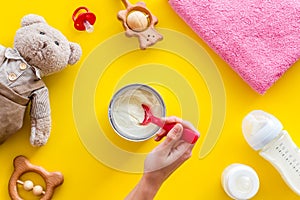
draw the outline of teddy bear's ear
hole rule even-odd
[[[28,26],[35,23],[46,23],[45,19],[41,16],[34,14],[27,14],[29,15],[25,15],[22,19],[21,22],[21,26],[24,27],[24,26]]]
[[[70,55],[69,59],[68,64],[72,65],[76,63],[80,58],[82,54],[82,51],[80,45],[76,43],[70,42],[71,55]]]

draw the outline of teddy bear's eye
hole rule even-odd
[[[59,42],[57,41],[55,41],[55,43],[58,47],[59,46]]]
[[[45,35],[45,32],[40,31],[41,36],[42,35]]]

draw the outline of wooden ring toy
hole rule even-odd
[[[18,193],[17,184],[22,184],[24,189],[28,191],[32,190],[33,194],[37,196],[41,196],[41,200],[49,200],[52,198],[54,191],[55,188],[63,183],[64,179],[62,174],[59,172],[49,172],[47,171],[43,168],[39,166],[32,165],[29,161],[25,156],[17,156],[14,160],[14,171],[9,181],[9,194],[12,200],[23,200],[19,195]],[[24,174],[29,172],[33,172],[38,174],[44,179],[46,186],[45,190],[39,185],[34,186],[33,182],[29,180],[23,181],[19,180],[19,178]]]
[[[131,37],[133,36],[138,37],[141,49],[145,49],[163,39],[163,36],[156,31],[154,26],[158,23],[158,19],[146,8],[146,4],[143,2],[137,2],[137,3],[133,5],[127,0],[122,0],[123,4],[125,5],[126,9],[118,12],[118,19],[123,22],[122,23],[125,30],[125,32],[126,36]]]

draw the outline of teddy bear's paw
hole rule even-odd
[[[32,146],[37,147],[39,147],[45,145],[47,143],[49,136],[46,135],[48,134],[45,134],[40,131],[38,131],[34,126],[31,130],[30,142]]]
[[[31,131],[30,142],[34,147],[38,147],[42,146],[46,144],[50,135],[50,131],[51,127],[50,118],[36,119],[32,118],[34,119],[31,119]]]

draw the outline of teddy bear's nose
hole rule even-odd
[[[43,49],[47,47],[47,43],[45,42],[44,41],[42,48]]]

